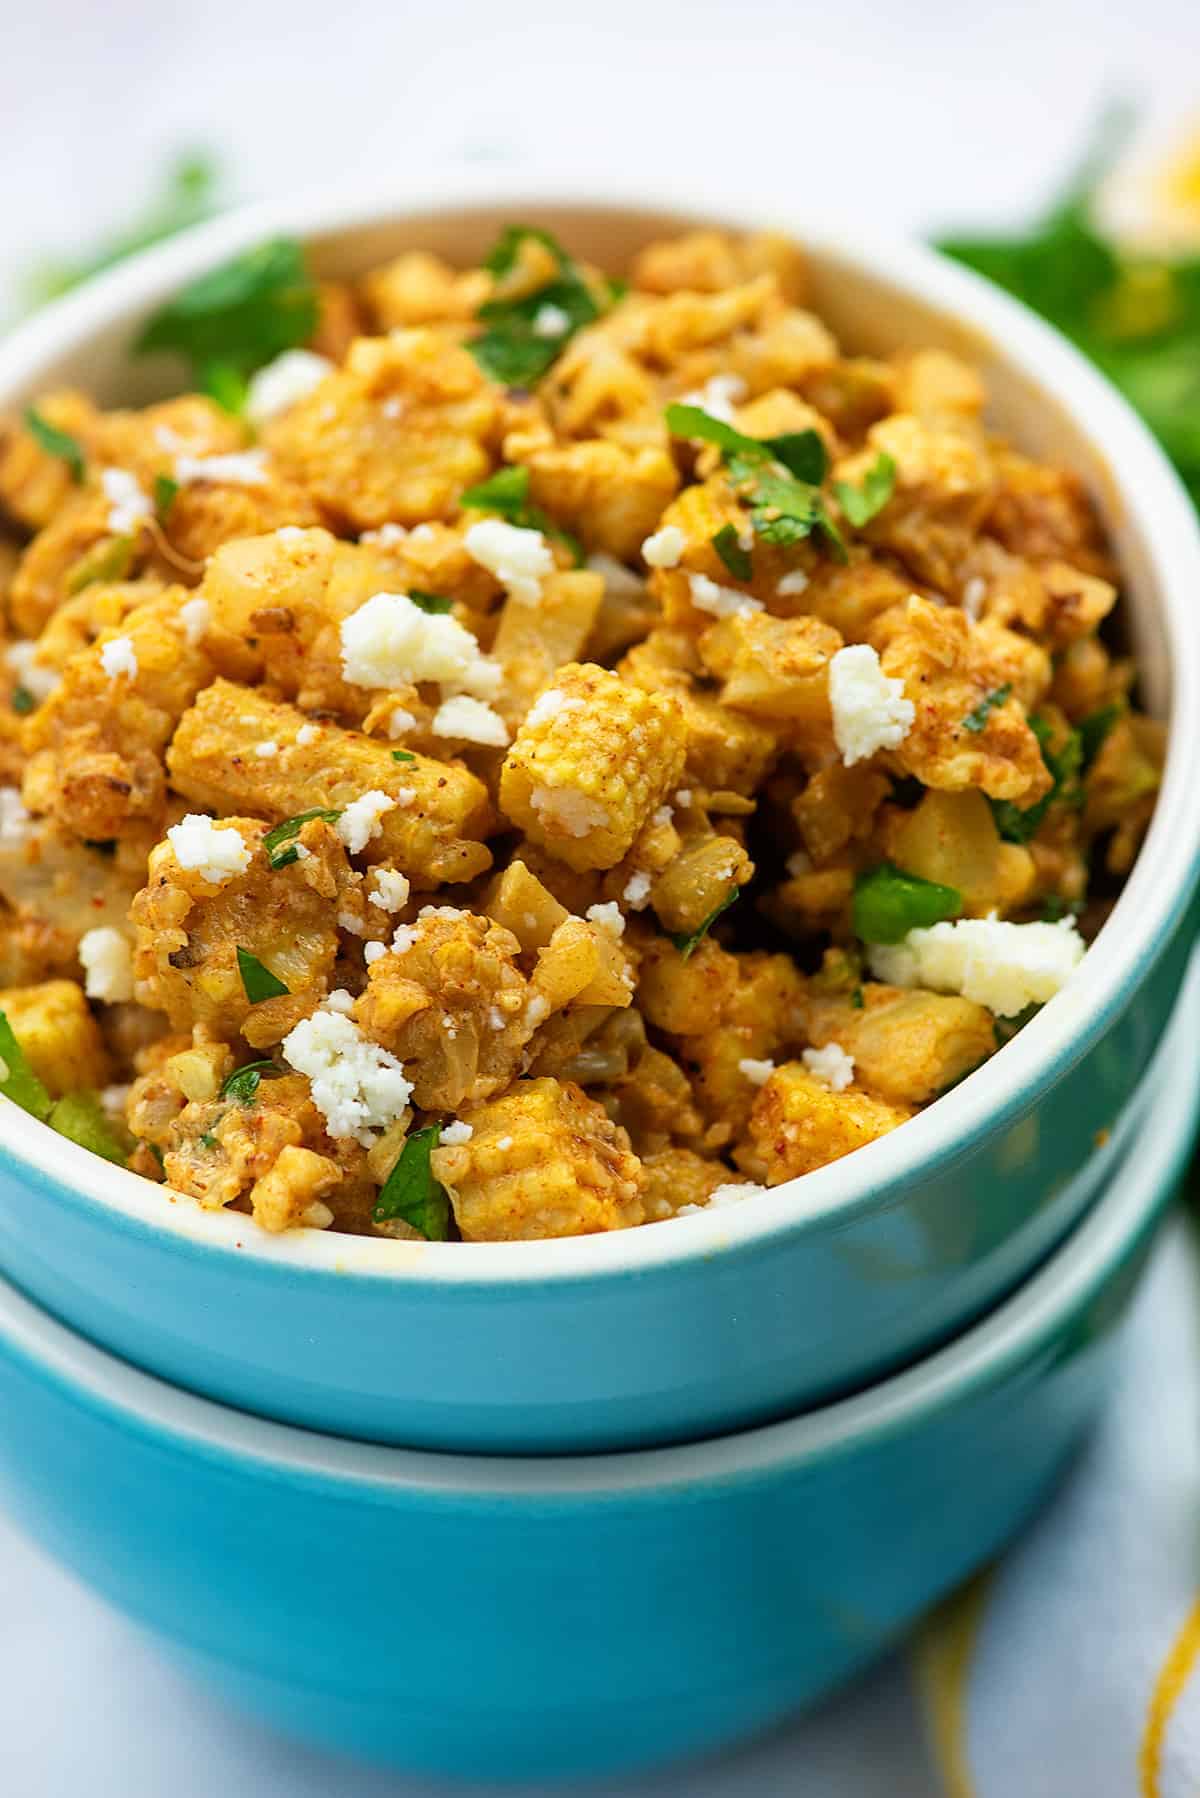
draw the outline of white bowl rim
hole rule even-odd
[[[0,1277],[0,1333],[35,1370],[127,1428],[186,1452],[290,1481],[486,1501],[541,1499],[566,1501],[651,1491],[657,1499],[673,1490],[766,1477],[911,1430],[937,1409],[957,1405],[1024,1364],[1069,1316],[1090,1302],[1154,1218],[1182,1173],[1200,1121],[1200,1074],[1190,1053],[1200,1019],[1200,956],[1196,951],[1172,1023],[1151,1065],[1158,1092],[1143,1126],[1142,1137],[1092,1209],[1043,1266],[997,1309],[932,1355],[862,1392],[785,1420],[683,1445],[566,1456],[495,1456],[414,1450],[336,1437],[255,1416],[176,1387],[111,1355],[53,1318]]]
[[[322,190],[232,212],[141,254],[45,309],[0,344],[0,406],[30,395],[54,360],[83,346],[97,331],[159,303],[197,274],[270,235],[331,239],[359,228],[412,224],[416,236],[422,219],[495,208],[512,217],[532,217],[547,207],[692,223],[785,230],[813,253],[893,285],[998,345],[1014,368],[1050,394],[1107,458],[1124,512],[1138,524],[1163,595],[1173,686],[1167,767],[1154,822],[1110,918],[1069,986],[982,1068],[899,1130],[760,1199],[664,1224],[585,1237],[514,1243],[408,1243],[299,1229],[273,1238],[241,1214],[215,1213],[161,1187],[154,1208],[141,1178],[102,1161],[7,1105],[0,1156],[55,1180],[83,1204],[98,1203],[131,1229],[178,1237],[199,1253],[229,1254],[302,1273],[492,1286],[599,1279],[688,1263],[809,1228],[839,1228],[907,1181],[961,1156],[973,1140],[1029,1105],[1087,1051],[1135,989],[1140,972],[1183,913],[1200,864],[1200,821],[1194,802],[1194,768],[1200,764],[1200,640],[1190,616],[1200,584],[1200,524],[1182,485],[1157,443],[1126,402],[1069,343],[1018,302],[922,245],[887,238],[866,228],[803,214],[788,201],[718,202],[686,184],[629,192],[572,173],[557,177],[518,170],[446,169],[371,193]]]

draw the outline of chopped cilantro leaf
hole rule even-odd
[[[417,589],[408,589],[408,597],[423,611],[430,614],[446,614],[451,612],[453,603],[451,598]]]
[[[962,721],[963,728],[972,733],[981,733],[986,727],[989,716],[993,710],[1004,705],[1011,695],[1011,683],[1007,683],[988,693],[979,703]]]
[[[98,1095],[89,1091],[78,1091],[63,1096],[53,1106],[46,1121],[61,1135],[109,1161],[125,1167],[128,1158],[126,1149],[116,1128],[106,1113]]]
[[[864,994],[862,985],[860,984],[853,989],[851,996],[851,1006],[855,1009],[864,1009]]]
[[[120,582],[129,573],[133,559],[134,546],[132,538],[121,535],[103,539],[97,543],[78,560],[66,574],[66,589],[68,594],[74,596],[87,587],[98,582]]]
[[[824,475],[827,460],[823,443],[816,432],[792,433],[770,439],[754,439],[695,405],[676,403],[666,407],[666,422],[673,435],[710,442],[720,448],[733,485],[751,509],[751,525],[764,541],[781,546],[792,545],[817,532],[824,536],[830,548],[843,561],[846,553],[841,534],[826,507],[818,482]],[[806,468],[811,476],[796,476],[797,468]]]
[[[684,959],[688,959],[715,923],[740,897],[740,890],[735,888],[728,895],[704,920],[694,933],[671,933],[671,940]]]
[[[445,1241],[449,1233],[450,1204],[446,1191],[433,1175],[429,1159],[439,1140],[441,1127],[433,1125],[414,1132],[406,1140],[399,1157],[381,1190],[372,1215],[376,1224],[402,1218],[428,1240]]]
[[[1114,701],[1082,719],[1077,727],[1081,746],[1081,773],[1085,774],[1090,768],[1111,731],[1124,712],[1125,706],[1119,701]]]
[[[288,995],[289,989],[255,956],[238,944],[236,952],[238,968],[247,1000],[253,1005],[276,997]]]
[[[1057,894],[1050,894],[1044,899],[1041,914],[1041,921],[1055,923],[1065,918],[1078,916],[1083,907],[1080,901],[1069,901]]]
[[[1029,718],[1030,727],[1038,739],[1044,762],[1052,777],[1051,789],[1031,807],[1020,808],[1012,802],[992,799],[989,803],[1000,835],[1007,841],[1020,844],[1029,842],[1041,826],[1052,803],[1056,802],[1079,807],[1084,797],[1079,778],[1083,752],[1080,732],[1072,729],[1058,749],[1051,746],[1051,728],[1045,719],[1035,714]]]
[[[155,513],[159,523],[165,525],[179,491],[179,483],[171,477],[159,473],[154,479],[154,501]]]
[[[41,1121],[48,1119],[53,1104],[49,1092],[39,1077],[33,1072],[4,1011],[0,1009],[0,1093]]]
[[[37,703],[35,697],[25,686],[18,684],[12,690],[10,702],[13,711],[19,715],[27,715],[35,709]]]
[[[738,580],[749,581],[752,576],[752,560],[750,552],[743,547],[736,528],[732,523],[727,523],[718,530],[711,539],[712,545],[731,575]]]
[[[248,383],[246,377],[233,365],[227,362],[219,361],[205,364],[197,370],[196,378],[199,389],[211,398],[227,412],[239,417],[244,411],[248,394]]]
[[[85,459],[82,447],[75,437],[53,425],[32,406],[25,410],[24,419],[31,434],[45,452],[65,462],[75,483],[83,482],[85,472]]]
[[[817,431],[811,428],[802,431],[783,434],[764,440],[774,459],[778,461],[798,480],[818,485],[824,480],[828,466],[828,456],[824,442]]]
[[[252,1103],[262,1079],[280,1077],[281,1070],[268,1058],[240,1066],[227,1077],[220,1090],[220,1096],[231,1098],[244,1105]]]
[[[765,442],[751,437],[696,405],[685,403],[674,403],[667,406],[665,416],[668,428],[673,436],[710,442],[720,448],[725,456],[741,455],[760,464],[771,460],[771,454]]]
[[[560,527],[540,508],[529,502],[530,470],[522,466],[502,467],[486,480],[465,490],[460,497],[461,508],[486,512],[500,517],[517,527],[535,530],[557,538],[566,544],[576,564],[581,565],[584,559],[582,547],[576,538]]]
[[[400,763],[408,763],[413,762],[417,759],[414,753],[403,749],[396,749],[391,752],[393,760]]]
[[[245,252],[192,281],[150,319],[133,345],[137,353],[174,352],[188,359],[196,376],[222,403],[232,396],[228,371],[242,379],[280,353],[305,342],[315,331],[319,311],[316,285],[307,270],[301,245],[282,237]]]
[[[277,870],[294,863],[298,858],[294,840],[305,823],[319,818],[328,823],[335,823],[341,815],[340,810],[330,810],[315,808],[282,821],[264,835],[263,845],[267,853],[270,867]]]
[[[922,879],[885,862],[856,880],[852,911],[854,932],[866,943],[897,944],[914,928],[923,928],[959,915],[963,907],[962,894],[954,888]]]
[[[895,487],[896,467],[894,459],[885,452],[881,452],[865,474],[861,487],[857,488],[846,482],[834,482],[834,493],[846,518],[855,529],[860,529],[879,513],[891,499]]]
[[[549,232],[518,224],[507,226],[483,265],[501,282],[515,270],[524,241],[536,241],[552,254],[558,272],[536,290],[516,298],[495,297],[480,307],[477,317],[485,329],[467,345],[486,375],[507,386],[527,386],[536,383],[546,373],[576,331],[598,318],[613,302],[611,287],[590,284],[577,264]]]

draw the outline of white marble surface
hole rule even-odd
[[[1200,107],[1195,0],[1140,0],[1135,9],[1097,9],[1091,0],[991,0],[965,10],[957,0],[659,0],[609,0],[593,13],[535,0],[516,6],[478,0],[362,0],[337,8],[321,0],[37,0],[0,0],[0,312],[32,255],[86,241],[138,207],[166,153],[190,142],[220,147],[236,192],[249,197],[338,176],[380,181],[400,162],[489,157],[617,170],[658,165],[765,194],[803,193],[904,229],[1022,212],[1075,151],[1102,98],[1131,93],[1158,118]],[[232,1718],[186,1686],[142,1639],[0,1522],[0,1795],[11,1798],[427,1798],[433,1789],[322,1761]],[[719,1764],[620,1789],[661,1798],[771,1798],[803,1791],[835,1798],[928,1798],[933,1788],[901,1669],[889,1668],[825,1713]]]

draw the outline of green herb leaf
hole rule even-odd
[[[242,1065],[227,1077],[220,1090],[220,1096],[231,1098],[244,1105],[252,1104],[262,1078],[281,1078],[281,1070],[269,1058]]]
[[[1081,720],[1077,728],[1080,740],[1081,756],[1081,774],[1087,773],[1111,731],[1126,710],[1121,701],[1114,701]]]
[[[756,440],[695,405],[676,403],[666,407],[666,422],[673,435],[710,442],[718,446],[740,497],[750,506],[752,527],[765,541],[781,546],[792,545],[818,532],[841,560],[847,555],[841,534],[827,509],[817,480],[796,477],[796,468],[806,468],[823,479],[826,463],[825,446],[816,432],[793,433],[770,439]],[[777,464],[790,471],[786,473],[773,472]]]
[[[1004,840],[1019,844],[1026,844],[1035,836],[1053,803],[1058,802],[1073,806],[1082,805],[1084,795],[1079,778],[1082,762],[1082,743],[1080,733],[1072,728],[1063,744],[1056,750],[1051,747],[1051,728],[1046,720],[1035,714],[1029,717],[1030,727],[1038,739],[1044,762],[1052,777],[1052,785],[1049,791],[1031,807],[1019,808],[1012,801],[988,800],[998,831]]]
[[[257,957],[239,945],[236,951],[238,967],[247,1000],[253,1005],[276,997],[288,995],[289,990]]]
[[[417,589],[409,589],[407,596],[423,611],[430,614],[447,614],[452,611],[453,601],[448,597]]]
[[[684,959],[688,959],[710,930],[713,925],[740,897],[740,890],[735,888],[728,895],[704,920],[698,929],[693,933],[670,933],[671,940]]]
[[[199,391],[205,393],[227,412],[234,416],[241,416],[244,412],[248,395],[248,381],[235,365],[222,361],[214,361],[199,366],[195,371],[195,383]]]
[[[408,763],[415,762],[417,758],[413,752],[408,751],[401,749],[396,749],[391,752],[393,760],[399,763]]]
[[[875,461],[865,474],[861,487],[857,488],[846,482],[834,482],[834,493],[846,518],[854,528],[861,529],[885,507],[893,495],[897,470],[894,459],[887,452],[880,452]]]
[[[577,566],[582,565],[584,558],[582,547],[574,536],[560,527],[540,508],[529,502],[530,470],[522,465],[500,468],[487,480],[464,490],[459,503],[463,509],[478,510],[498,516],[517,527],[536,530],[560,540],[566,544]]]
[[[851,996],[851,1006],[855,1009],[863,1009],[865,1004],[863,988],[860,983],[853,990]]]
[[[731,523],[726,523],[711,538],[712,545],[729,572],[738,580],[749,581],[752,576],[752,560],[750,552],[743,547],[736,527]]]
[[[986,727],[989,716],[993,710],[1005,704],[1011,695],[1011,683],[1007,683],[989,692],[980,702],[962,721],[963,729],[973,733],[981,733]]]
[[[35,709],[37,702],[34,696],[25,686],[18,684],[13,688],[10,699],[12,710],[19,715],[27,715]]]
[[[810,429],[775,436],[764,440],[773,458],[779,462],[798,480],[819,486],[824,479],[828,469],[828,454],[823,440],[817,430]]]
[[[1046,896],[1043,902],[1040,921],[1056,923],[1069,916],[1077,917],[1082,909],[1081,901],[1069,901],[1057,894],[1051,894]]]
[[[595,320],[614,302],[610,287],[594,288],[570,256],[549,232],[522,225],[507,226],[483,265],[501,280],[514,270],[523,241],[534,240],[549,250],[557,263],[558,275],[534,291],[515,299],[496,298],[482,305],[476,317],[487,328],[466,345],[488,377],[509,386],[534,385],[549,369],[577,330]]]
[[[106,1113],[98,1095],[89,1091],[80,1091],[64,1095],[54,1104],[47,1120],[51,1127],[63,1136],[107,1160],[124,1167],[128,1158],[127,1150],[118,1130]]]
[[[304,824],[315,819],[320,819],[328,823],[336,823],[342,811],[314,808],[285,820],[274,826],[264,835],[263,846],[267,853],[269,866],[276,871],[299,860],[294,842]]]
[[[53,1105],[49,1092],[39,1077],[33,1072],[4,1011],[0,1009],[0,1063],[4,1064],[0,1076],[0,1093],[41,1121],[46,1121]]]
[[[134,344],[136,353],[173,352],[186,357],[212,393],[225,403],[220,387],[228,384],[227,370],[244,377],[283,351],[308,341],[316,327],[319,312],[316,284],[308,273],[301,245],[283,237],[254,248],[194,280],[150,319]]]
[[[99,541],[75,563],[66,576],[66,590],[71,597],[95,583],[123,581],[132,567],[134,547],[133,540],[127,536],[116,536]]]
[[[725,456],[740,455],[755,463],[765,463],[773,459],[766,441],[753,438],[694,404],[678,402],[666,406],[665,419],[670,433],[676,437],[709,442],[718,446]]]
[[[159,523],[165,525],[179,491],[179,483],[171,477],[159,473],[154,479],[154,499],[155,513]]]
[[[946,919],[957,917],[963,909],[963,895],[954,888],[925,880],[885,862],[868,873],[859,876],[855,885],[852,910],[854,931],[865,943],[898,944],[913,928],[925,928]]]
[[[382,1188],[372,1215],[377,1224],[401,1218],[429,1240],[445,1241],[449,1233],[450,1202],[445,1189],[433,1176],[429,1159],[439,1140],[441,1127],[433,1125],[414,1132],[406,1140],[397,1161]]]
[[[82,447],[75,437],[51,424],[33,407],[28,407],[24,414],[25,423],[38,444],[48,454],[62,460],[67,464],[73,480],[77,483],[83,482],[85,474],[85,459]]]
[[[208,155],[189,152],[174,161],[167,172],[160,192],[147,208],[144,216],[107,241],[93,247],[77,259],[46,263],[35,269],[26,284],[30,304],[39,305],[67,291],[134,254],[211,216],[218,209],[220,180],[216,166]]]

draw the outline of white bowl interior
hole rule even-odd
[[[716,218],[694,195],[687,202],[566,195],[511,179],[444,178],[436,193],[376,199],[317,196],[230,216],[144,255],[41,315],[0,349],[0,407],[23,400],[48,383],[85,385],[107,403],[140,403],[170,389],[169,371],[138,365],[127,352],[139,321],[185,280],[268,235],[287,232],[307,240],[318,273],[354,274],[410,247],[426,247],[462,263],[480,258],[509,219],[534,218],[559,233],[578,253],[617,270],[649,239],[696,224],[787,228],[808,251],[813,304],[850,348],[867,352],[933,344],[959,351],[978,366],[989,387],[992,425],[1030,453],[1074,468],[1088,484],[1114,542],[1125,574],[1125,619],[1140,664],[1144,702],[1172,725],[1166,776],[1152,829],[1115,910],[1071,985],[984,1067],[899,1131],[772,1193],[771,1199],[642,1230],[547,1243],[411,1244],[298,1232],[270,1239],[241,1216],[205,1213],[180,1195],[160,1207],[163,1228],[293,1266],[453,1280],[576,1278],[661,1264],[802,1224],[832,1223],[904,1170],[946,1153],[1033,1093],[1119,1003],[1175,916],[1200,856],[1200,809],[1194,801],[1194,768],[1200,764],[1200,635],[1194,624],[1195,595],[1200,592],[1200,529],[1188,499],[1157,445],[1126,404],[1068,344],[1007,297],[920,247],[854,236],[756,207]],[[145,1185],[6,1107],[3,1138],[21,1157],[133,1218],[146,1218]]]

